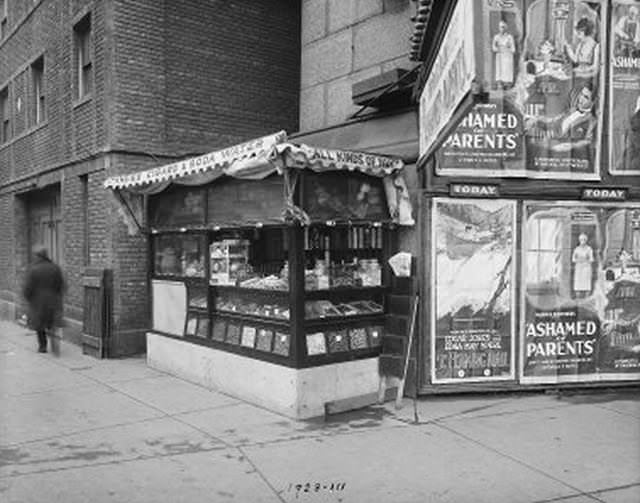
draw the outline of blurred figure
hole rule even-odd
[[[29,267],[24,284],[23,295],[28,304],[28,321],[30,328],[36,331],[39,345],[38,352],[47,353],[47,334],[53,336],[54,329],[62,326],[63,298],[66,287],[62,272],[59,266],[49,259],[47,249],[43,247],[35,247],[34,252],[34,261]],[[52,340],[52,347],[55,351],[57,346]]]

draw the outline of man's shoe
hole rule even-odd
[[[39,353],[47,353],[47,349],[43,347],[40,347],[38,350]]]

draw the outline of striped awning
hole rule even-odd
[[[259,181],[273,174],[284,175],[286,180],[291,172],[304,169],[309,169],[316,172],[339,171],[359,172],[368,175],[382,178],[392,219],[401,225],[413,225],[412,209],[406,184],[402,175],[404,164],[402,159],[364,152],[322,148],[286,142],[286,131],[280,132],[211,153],[143,171],[109,177],[104,184],[127,211],[122,211],[131,233],[141,229],[142,215],[141,205],[132,204],[130,200],[135,200],[145,194],[156,194],[163,191],[173,184],[195,186],[213,183],[223,175],[235,178]],[[283,204],[287,208],[296,210],[293,200],[294,189],[290,188]]]
[[[104,187],[112,189],[122,189],[138,187],[161,182],[165,182],[217,170],[223,174],[224,170],[236,162],[259,158],[267,158],[276,144],[286,141],[287,136],[285,130],[277,133],[259,138],[227,148],[162,166],[129,174],[112,176],[104,182]]]
[[[109,177],[104,183],[105,188],[117,190],[128,189],[134,190],[144,187],[162,184],[163,189],[172,182],[193,185],[209,183],[219,176],[225,175],[237,178],[260,179],[287,168],[310,169],[317,172],[335,170],[357,171],[371,176],[382,177],[391,175],[403,168],[404,164],[401,159],[363,152],[321,148],[284,142],[287,136],[285,130],[280,132],[221,150],[143,171]]]
[[[357,171],[371,176],[382,177],[391,175],[405,167],[401,159],[363,152],[329,149],[314,147],[302,144],[283,143],[275,146],[273,155],[275,161],[281,162],[284,167],[293,168],[310,169],[317,172],[336,170]]]

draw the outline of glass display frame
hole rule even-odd
[[[373,279],[352,281],[355,275],[361,273],[360,261],[377,260],[382,269],[388,228],[378,222],[361,222],[354,225],[330,225],[315,224],[310,227],[294,225],[274,226],[270,228],[189,229],[185,232],[157,231],[151,234],[150,250],[152,266],[150,278],[183,282],[186,290],[184,330],[181,338],[191,343],[208,346],[225,351],[294,368],[304,368],[357,359],[374,357],[379,354],[384,323],[386,286],[381,269]],[[245,275],[227,283],[211,282],[211,245],[226,239],[247,240],[243,261],[253,276]],[[325,259],[325,250],[314,250],[308,243],[309,234],[317,230],[330,236],[330,255],[336,257],[341,267],[332,266],[331,275],[326,288],[305,288],[305,269],[310,260]],[[182,255],[185,249],[196,249],[204,271],[197,276],[184,275]],[[156,266],[159,261],[159,250],[169,247],[174,250],[174,267],[167,270]],[[281,237],[263,265],[258,259],[264,251],[265,235],[271,237],[277,234]],[[319,351],[308,351],[308,335],[323,333]],[[305,316],[305,309],[332,305],[331,313],[318,316]],[[353,262],[350,281],[345,280],[350,264],[346,264],[347,255]]]

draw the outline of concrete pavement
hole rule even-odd
[[[423,398],[416,403],[418,422],[414,422],[414,402],[405,398],[404,408],[396,412],[392,404],[334,416],[326,420],[296,421],[148,368],[143,358],[119,360],[96,360],[83,355],[77,347],[63,343],[61,357],[36,353],[35,336],[15,324],[0,321],[0,501],[5,502],[284,502],[421,502],[480,503],[585,502],[640,503],[640,394],[637,389],[617,392],[605,391],[566,395],[522,394]]]

